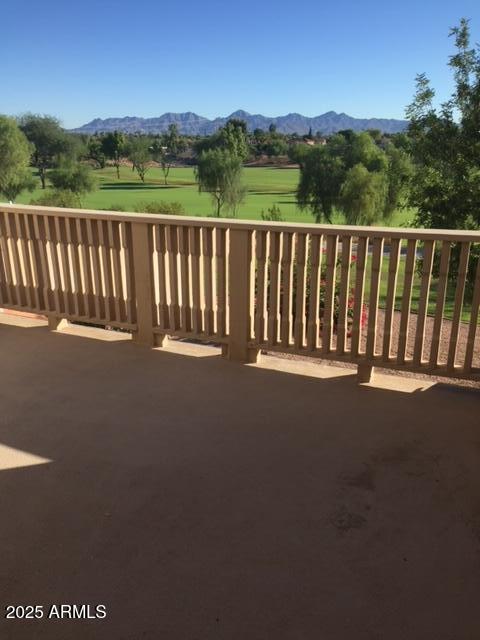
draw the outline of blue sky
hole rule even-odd
[[[415,73],[425,71],[443,100],[452,88],[446,62],[453,49],[447,31],[463,16],[471,18],[473,40],[480,41],[480,2],[476,0],[416,0],[365,0],[347,1],[297,0],[288,2],[267,0],[181,2],[105,0],[70,2],[63,0],[5,2],[0,10],[2,29],[0,40],[0,113],[16,115],[27,111],[57,115],[67,128],[77,126],[97,117],[133,115],[152,117],[168,111],[192,111],[207,117],[226,115],[239,108],[273,117],[295,111],[311,117],[332,109],[358,117],[403,117],[405,105],[412,99]]]

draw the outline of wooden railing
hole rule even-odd
[[[0,306],[47,315],[53,328],[62,318],[131,330],[137,343],[160,346],[166,334],[224,344],[224,353],[232,360],[253,361],[261,349],[357,363],[361,379],[368,379],[374,366],[471,379],[480,378],[480,358],[477,333],[480,301],[480,260],[473,285],[466,279],[480,244],[480,232],[467,232],[251,222],[220,219],[133,214],[0,204]],[[448,277],[455,268],[455,278]]]

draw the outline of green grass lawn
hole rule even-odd
[[[146,182],[142,183],[137,174],[125,166],[120,168],[120,179],[117,179],[115,169],[111,167],[95,171],[99,185],[98,189],[82,198],[82,207],[96,209],[120,206],[125,210],[133,210],[140,202],[161,201],[175,201],[181,203],[188,215],[201,216],[211,216],[213,208],[208,194],[198,192],[198,187],[195,181],[193,168],[172,168],[168,178],[168,185],[164,185],[163,174],[159,168],[151,168],[146,175]],[[242,219],[259,220],[262,210],[266,211],[275,204],[280,208],[282,215],[286,221],[302,223],[315,221],[308,211],[300,211],[296,205],[295,192],[299,177],[299,170],[295,168],[248,167],[244,169],[243,181],[248,190],[245,201],[239,208],[237,217]],[[395,212],[389,224],[396,227],[410,218],[411,214],[406,209]],[[18,203],[27,203],[43,194],[40,186],[32,193],[23,192],[17,200]],[[333,222],[339,224],[344,222],[342,215],[335,215]]]

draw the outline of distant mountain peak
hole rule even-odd
[[[191,111],[180,113],[167,112],[157,117],[145,118],[134,116],[104,118],[96,118],[84,125],[72,130],[73,132],[91,134],[117,130],[129,133],[145,133],[156,134],[166,132],[171,124],[176,124],[180,133],[187,135],[210,135],[232,118],[245,120],[250,131],[257,129],[267,130],[272,123],[280,133],[304,135],[311,129],[315,132],[319,131],[323,134],[328,135],[344,129],[352,129],[356,131],[360,131],[372,128],[379,129],[386,133],[396,133],[404,130],[408,123],[404,120],[376,118],[364,119],[355,118],[343,113],[329,111],[321,115],[313,117],[307,117],[297,113],[290,113],[284,116],[270,117],[259,114],[253,115],[244,110],[240,109],[225,117],[218,117],[212,120],[199,115]]]

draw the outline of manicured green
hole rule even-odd
[[[133,211],[138,202],[157,201],[176,201],[183,205],[189,215],[208,216],[212,215],[213,209],[209,193],[199,193],[192,168],[171,168],[168,180],[168,185],[164,185],[164,177],[160,168],[151,168],[146,175],[144,185],[137,174],[128,167],[123,165],[120,169],[120,179],[116,178],[115,167],[94,170],[99,182],[99,189],[82,197],[82,206],[86,208],[100,209],[120,205],[126,210]],[[246,167],[243,172],[243,183],[248,187],[245,202],[239,207],[238,218],[247,219],[261,219],[261,213],[274,205],[278,206],[285,220],[291,222],[313,222],[313,216],[306,211],[300,211],[296,204],[295,193],[299,177],[299,170],[294,168]],[[412,217],[411,212],[400,210],[395,212],[390,222],[391,226],[398,226]],[[17,198],[17,203],[28,203],[42,194],[39,187],[33,194],[23,193]],[[333,221],[338,224],[345,222],[342,216],[336,214]]]

